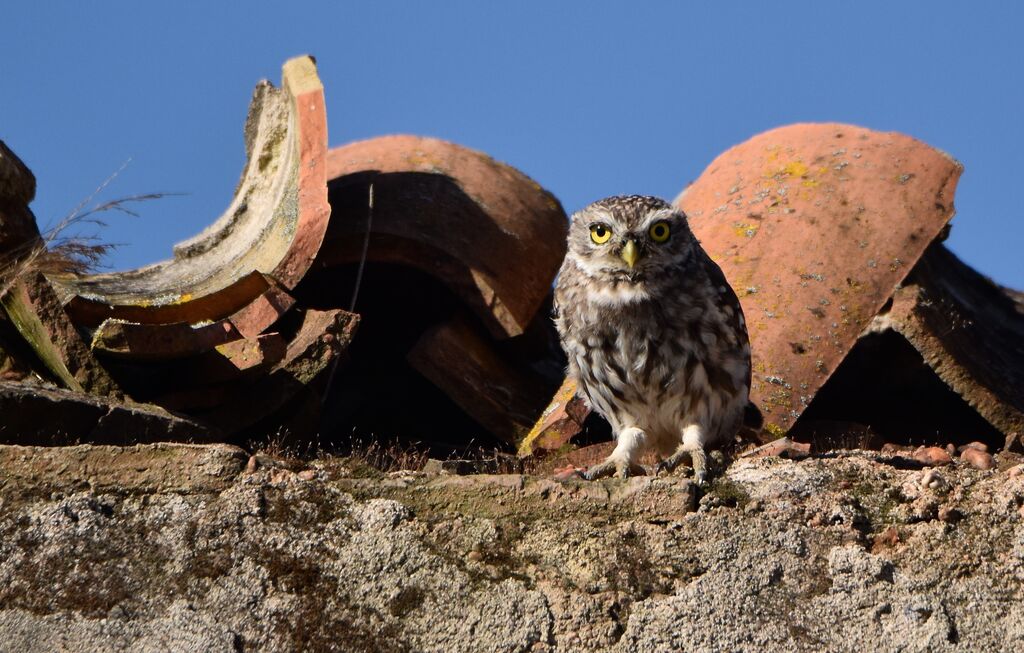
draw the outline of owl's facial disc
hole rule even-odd
[[[594,281],[630,292],[646,292],[649,285],[669,275],[679,274],[679,270],[690,258],[693,238],[687,226],[685,214],[660,199],[644,196],[614,196],[594,203],[582,209],[574,215],[568,241],[570,258],[575,265]]]

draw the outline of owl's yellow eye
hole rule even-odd
[[[649,228],[649,236],[657,243],[664,243],[669,239],[670,233],[670,228],[667,222],[657,222]]]
[[[593,242],[597,244],[604,244],[611,238],[612,232],[607,226],[600,224],[595,224],[590,227],[590,232]]]

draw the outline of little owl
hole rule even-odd
[[[609,458],[584,472],[587,480],[609,475],[626,476],[645,473],[637,459],[647,450],[655,451],[659,460],[654,471],[671,470],[689,456],[697,483],[707,482],[705,446],[730,440],[742,424],[751,378],[750,347],[740,303],[717,265],[706,254],[688,227],[686,215],[662,200],[645,196],[615,196],[595,202],[573,215],[568,237],[568,250],[555,287],[555,323],[568,359],[568,375],[577,382],[580,394],[611,424],[617,443]]]

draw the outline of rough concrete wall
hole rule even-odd
[[[457,477],[402,473],[380,476],[343,459],[316,461],[309,470],[289,470],[260,458],[243,470],[244,455],[235,448],[163,447],[147,462],[144,448],[93,447],[86,456],[71,449],[65,465],[54,459],[62,451],[7,447],[1,465],[21,470],[0,485],[0,650],[138,651],[177,650],[505,651],[814,650],[861,651],[1021,650],[1024,636],[1024,474],[967,468],[901,469],[877,454],[859,453],[797,462],[775,458],[737,461],[700,499],[684,477],[561,484],[524,475]],[[133,475],[106,475],[101,471],[127,454]]]

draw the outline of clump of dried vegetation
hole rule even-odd
[[[116,212],[135,217],[141,215],[131,207],[142,202],[160,199],[173,194],[160,192],[139,194],[96,203],[96,198],[107,188],[124,168],[123,167],[108,178],[67,215],[41,234],[39,238],[31,239],[0,253],[0,296],[4,295],[17,281],[35,272],[58,275],[78,275],[92,273],[103,268],[106,257],[120,244],[105,242],[99,232],[108,225],[99,217],[106,213]],[[92,231],[82,231],[91,227]]]

